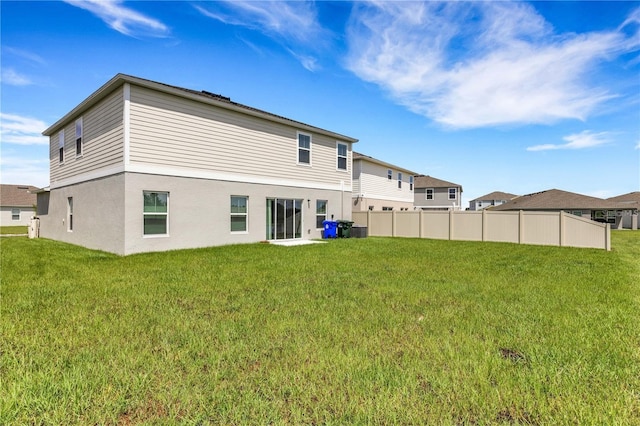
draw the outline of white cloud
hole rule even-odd
[[[165,37],[169,32],[169,28],[161,22],[155,19],[146,16],[127,7],[123,6],[121,0],[63,0],[69,4],[81,8],[90,12],[102,19],[109,27],[127,36],[144,36]]]
[[[635,149],[640,150],[640,140],[635,147]]]
[[[318,20],[316,8],[312,2],[295,1],[291,2],[279,1],[226,1],[209,2],[194,6],[203,15],[227,24],[245,27],[254,30],[260,31],[277,40],[308,70],[313,71],[318,68],[317,59],[309,50],[317,50],[327,38],[327,31],[323,29]]]
[[[437,3],[374,2],[355,4],[348,31],[349,53],[347,59],[347,67],[361,79],[377,84],[389,92],[393,99],[415,112],[426,116],[441,124],[455,128],[469,128],[510,124],[550,123],[567,118],[585,120],[602,102],[617,96],[588,83],[591,72],[598,63],[633,48],[624,34],[618,31],[555,35],[550,25],[529,5],[519,2],[457,2]]]
[[[9,156],[3,155],[0,159],[0,180],[4,183],[32,185],[41,188],[49,185],[49,161],[47,157],[38,159],[16,156]]]
[[[10,46],[3,46],[2,49],[5,54],[10,54],[27,60],[30,62],[40,65],[46,65],[46,61],[40,56],[32,52],[21,49],[14,48]]]
[[[40,120],[14,114],[0,113],[0,142],[4,143],[22,145],[46,145],[50,142],[47,137],[40,135],[47,128],[47,124]]]
[[[26,86],[34,83],[28,77],[18,73],[14,69],[8,68],[2,70],[1,79],[3,84],[6,84],[14,86]]]
[[[547,150],[570,149],[582,149],[595,147],[612,143],[611,132],[606,132],[594,133],[590,131],[583,131],[583,132],[566,136],[562,138],[568,143],[562,144],[545,144],[528,147],[526,151],[540,151]]]

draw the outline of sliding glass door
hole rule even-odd
[[[267,240],[292,239],[302,237],[302,199],[280,199],[274,198],[272,199],[267,199],[267,222],[266,226],[267,234],[266,236]]]

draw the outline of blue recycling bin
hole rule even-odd
[[[322,236],[324,239],[331,238],[337,238],[337,221],[332,221],[326,220],[324,221],[323,222],[323,231]]]

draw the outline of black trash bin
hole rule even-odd
[[[338,238],[350,238],[350,233],[352,226],[354,222],[353,221],[339,220],[337,222],[337,233]]]

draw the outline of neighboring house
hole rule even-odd
[[[29,225],[31,219],[35,214],[36,201],[38,188],[28,185],[22,185],[0,184],[0,226],[25,226]]]
[[[588,218],[595,221],[610,223],[614,229],[622,226],[622,216],[637,216],[638,204],[622,201],[608,200],[555,189],[551,189],[518,197],[504,204],[490,208],[494,211],[516,211],[520,210],[535,211],[561,211]]]
[[[514,198],[518,195],[502,192],[497,191],[477,198],[469,202],[469,210],[475,211],[484,209],[485,208],[493,206],[501,205]]]
[[[366,155],[353,152],[353,182],[352,211],[385,210],[406,210],[413,209],[414,172],[404,168],[393,165]]]
[[[461,185],[454,183],[442,180],[430,176],[420,175],[415,177],[414,200],[414,206],[416,209],[429,210],[461,210],[462,196],[463,189]]]
[[[40,236],[124,255],[133,253],[285,239],[321,238],[322,221],[330,218],[351,219],[352,145],[356,139],[233,102],[228,98],[208,92],[191,90],[122,74],[118,74],[44,132],[50,139],[50,191],[39,194]]]
[[[633,210],[626,210],[622,217],[622,227],[628,229],[639,229],[638,216],[637,212],[640,208],[640,191],[636,191],[629,193],[613,197],[607,199],[608,201],[612,201],[619,202],[624,205],[628,205],[629,207],[634,208],[635,206],[636,215],[633,214]]]

